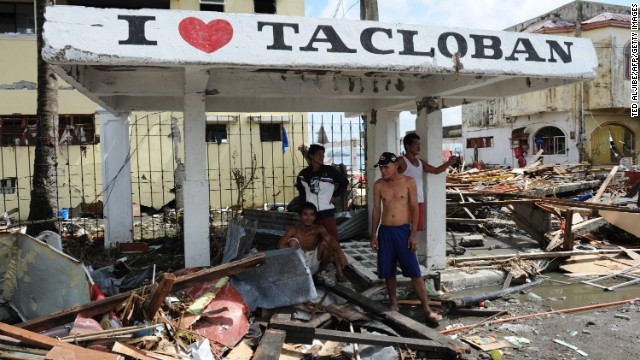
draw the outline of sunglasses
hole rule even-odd
[[[389,167],[389,165],[379,165],[377,166],[381,169],[385,169]]]

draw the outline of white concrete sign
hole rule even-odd
[[[485,74],[541,77],[592,78],[597,68],[596,54],[590,39],[533,34],[381,23],[366,21],[343,21],[315,18],[186,11],[102,9],[71,6],[47,7],[44,30],[45,46],[43,55],[48,62],[58,64],[147,65],[270,68],[274,69],[295,68],[299,69],[377,71],[389,72]]]

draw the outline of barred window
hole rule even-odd
[[[542,155],[552,155],[565,154],[567,153],[566,142],[566,138],[564,132],[558,128],[553,126],[547,126],[538,130],[534,136],[534,142],[536,147],[535,152],[541,149],[544,151]]]
[[[261,142],[271,142],[282,141],[282,124],[266,124],[262,123],[264,124],[260,124],[260,138]]]
[[[0,146],[35,146],[37,128],[37,115],[0,115]],[[100,142],[95,133],[95,114],[87,115],[59,115],[59,139],[69,145],[73,145],[94,144]]]
[[[630,59],[631,49],[631,42],[629,41],[625,46],[623,51],[624,57],[624,80],[630,80],[631,76],[631,63]]]
[[[467,141],[467,148],[471,149],[472,148],[488,148],[493,147],[493,138],[491,135],[490,137],[486,137],[468,138]]]
[[[228,136],[227,125],[223,124],[206,124],[206,142],[211,143],[224,144],[228,143]]]

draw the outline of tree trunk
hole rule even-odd
[[[33,179],[31,194],[30,210],[28,221],[48,219],[55,217],[58,205],[57,198],[57,186],[58,138],[58,82],[51,65],[47,64],[42,58],[44,12],[47,5],[54,5],[54,0],[36,0],[37,46],[38,56],[37,79],[38,83],[37,104],[37,134],[35,148]],[[28,225],[27,233],[34,236],[45,230],[57,231],[55,224],[50,222]]]

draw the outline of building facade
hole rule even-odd
[[[266,203],[287,203],[297,194],[294,187],[296,173],[306,164],[296,147],[308,139],[307,118],[305,113],[282,113],[265,114],[247,113],[228,114],[209,113],[202,129],[206,133],[207,149],[207,174],[210,184],[210,205],[212,209],[226,209],[239,206],[258,207]],[[17,208],[20,220],[28,217],[34,152],[33,139],[35,133],[37,98],[37,57],[33,0],[0,0],[0,183],[2,190],[2,212]],[[96,104],[59,79],[59,135],[60,157],[58,162],[59,208],[74,208],[104,200],[102,192],[101,159],[107,155],[100,152],[100,129]],[[174,199],[175,181],[184,162],[182,113],[135,112],[130,115],[130,134],[133,201],[143,206],[159,209]],[[281,15],[304,16],[304,0],[298,0],[86,0],[58,0],[56,4],[93,7],[154,8],[178,10],[276,14]]]
[[[528,162],[535,160],[534,155],[542,151],[543,163],[572,164],[586,162],[596,165],[617,164],[622,157],[638,157],[637,137],[640,132],[640,122],[638,118],[632,118],[630,110],[630,75],[629,71],[630,37],[630,8],[626,7],[585,1],[575,1],[550,12],[511,27],[506,31],[539,33],[588,38],[593,41],[599,61],[596,79],[578,84],[563,86],[531,93],[465,105],[462,111],[463,134],[466,143],[465,155],[468,163],[472,160],[495,166],[508,166],[517,167],[517,155],[526,152]]]

